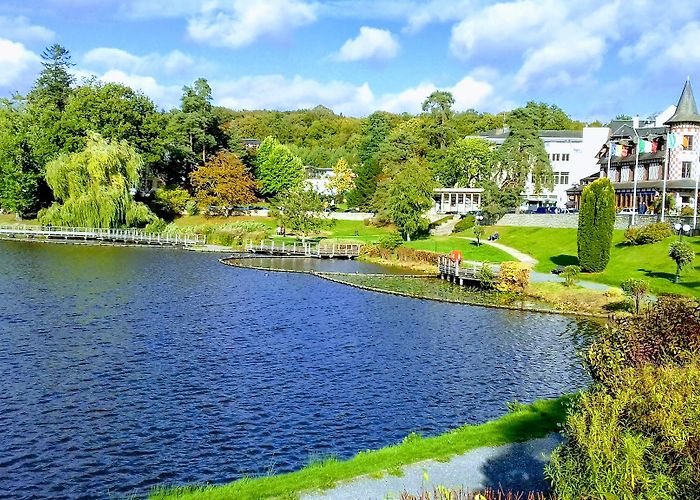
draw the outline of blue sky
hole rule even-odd
[[[322,104],[347,115],[363,116],[375,110],[419,112],[421,101],[436,88],[454,93],[457,108],[496,112],[519,106],[530,100],[557,104],[578,120],[607,119],[619,114],[647,116],[677,102],[685,77],[690,76],[700,90],[700,1],[606,0],[519,0],[515,1],[445,0],[419,1],[371,0],[306,1],[302,0],[5,0],[0,5],[0,95],[28,91],[40,68],[39,54],[48,44],[59,43],[70,49],[78,78],[95,76],[105,81],[117,81],[141,90],[163,108],[177,106],[182,88],[200,76],[209,79],[216,103],[236,109],[294,109]]]

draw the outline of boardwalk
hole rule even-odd
[[[184,246],[202,245],[206,243],[205,236],[194,234],[184,235],[174,234],[147,233],[141,230],[135,229],[76,228],[70,227],[11,225],[0,225],[0,238],[32,239],[37,240],[95,241],[141,245]]]
[[[478,273],[483,264],[475,262],[460,262],[452,260],[448,254],[438,256],[438,267],[440,277],[458,284],[462,285],[479,281]],[[496,275],[500,266],[492,265]]]
[[[245,245],[245,250],[252,253],[276,256],[292,256],[322,258],[341,258],[352,259],[359,257],[361,245],[355,244],[325,243],[285,242],[276,242],[273,240],[264,240],[257,243],[250,241]]]

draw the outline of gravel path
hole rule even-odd
[[[488,487],[527,491],[545,491],[550,488],[544,477],[543,468],[553,449],[562,441],[562,437],[555,432],[545,437],[521,443],[516,443],[495,447],[478,448],[454,457],[447,462],[427,461],[402,467],[403,476],[399,477],[388,475],[378,479],[366,476],[341,484],[330,490],[302,495],[302,500],[346,500],[399,498],[402,491],[417,494],[424,489],[430,491],[436,486],[461,487],[472,490]]]

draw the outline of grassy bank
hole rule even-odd
[[[359,476],[398,473],[400,466],[431,459],[444,460],[478,447],[494,446],[537,438],[557,430],[566,417],[566,409],[573,396],[564,396],[557,399],[538,401],[530,405],[518,405],[517,409],[495,420],[476,426],[467,425],[435,437],[424,438],[414,435],[407,437],[401,443],[374,451],[361,452],[348,461],[330,460],[314,463],[297,472],[257,478],[246,478],[223,486],[200,486],[155,490],[150,497],[154,499],[181,498],[194,499],[234,499],[296,498],[302,492],[327,489],[342,481],[350,480]]]
[[[653,293],[673,293],[700,296],[700,237],[686,238],[696,251],[696,261],[682,273],[681,283],[674,285],[675,265],[668,255],[668,248],[673,238],[649,245],[631,246],[624,244],[624,231],[615,230],[610,262],[602,273],[583,274],[580,279],[618,286],[627,278],[643,279],[649,282]],[[531,255],[539,261],[534,270],[548,272],[559,265],[577,264],[577,229],[538,228],[528,227],[500,227],[488,229],[490,233],[496,230],[500,233],[499,243],[509,246]]]
[[[371,290],[433,300],[456,303],[544,311],[605,316],[612,312],[618,312],[627,310],[628,302],[618,290],[603,292],[577,286],[567,287],[561,283],[548,282],[542,283],[531,283],[524,294],[503,293],[465,288],[437,278],[416,278],[404,276],[385,276],[354,274],[334,274],[328,278],[350,285]]]
[[[499,249],[484,244],[478,245],[474,242],[461,237],[451,236],[435,236],[425,239],[420,239],[413,241],[404,243],[405,247],[442,253],[448,253],[454,250],[459,250],[462,254],[464,260],[480,262],[488,262],[497,263],[514,260],[513,257]]]

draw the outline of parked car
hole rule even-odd
[[[628,215],[637,214],[638,212],[632,208],[630,207],[626,208],[624,208],[617,213],[620,215]]]

